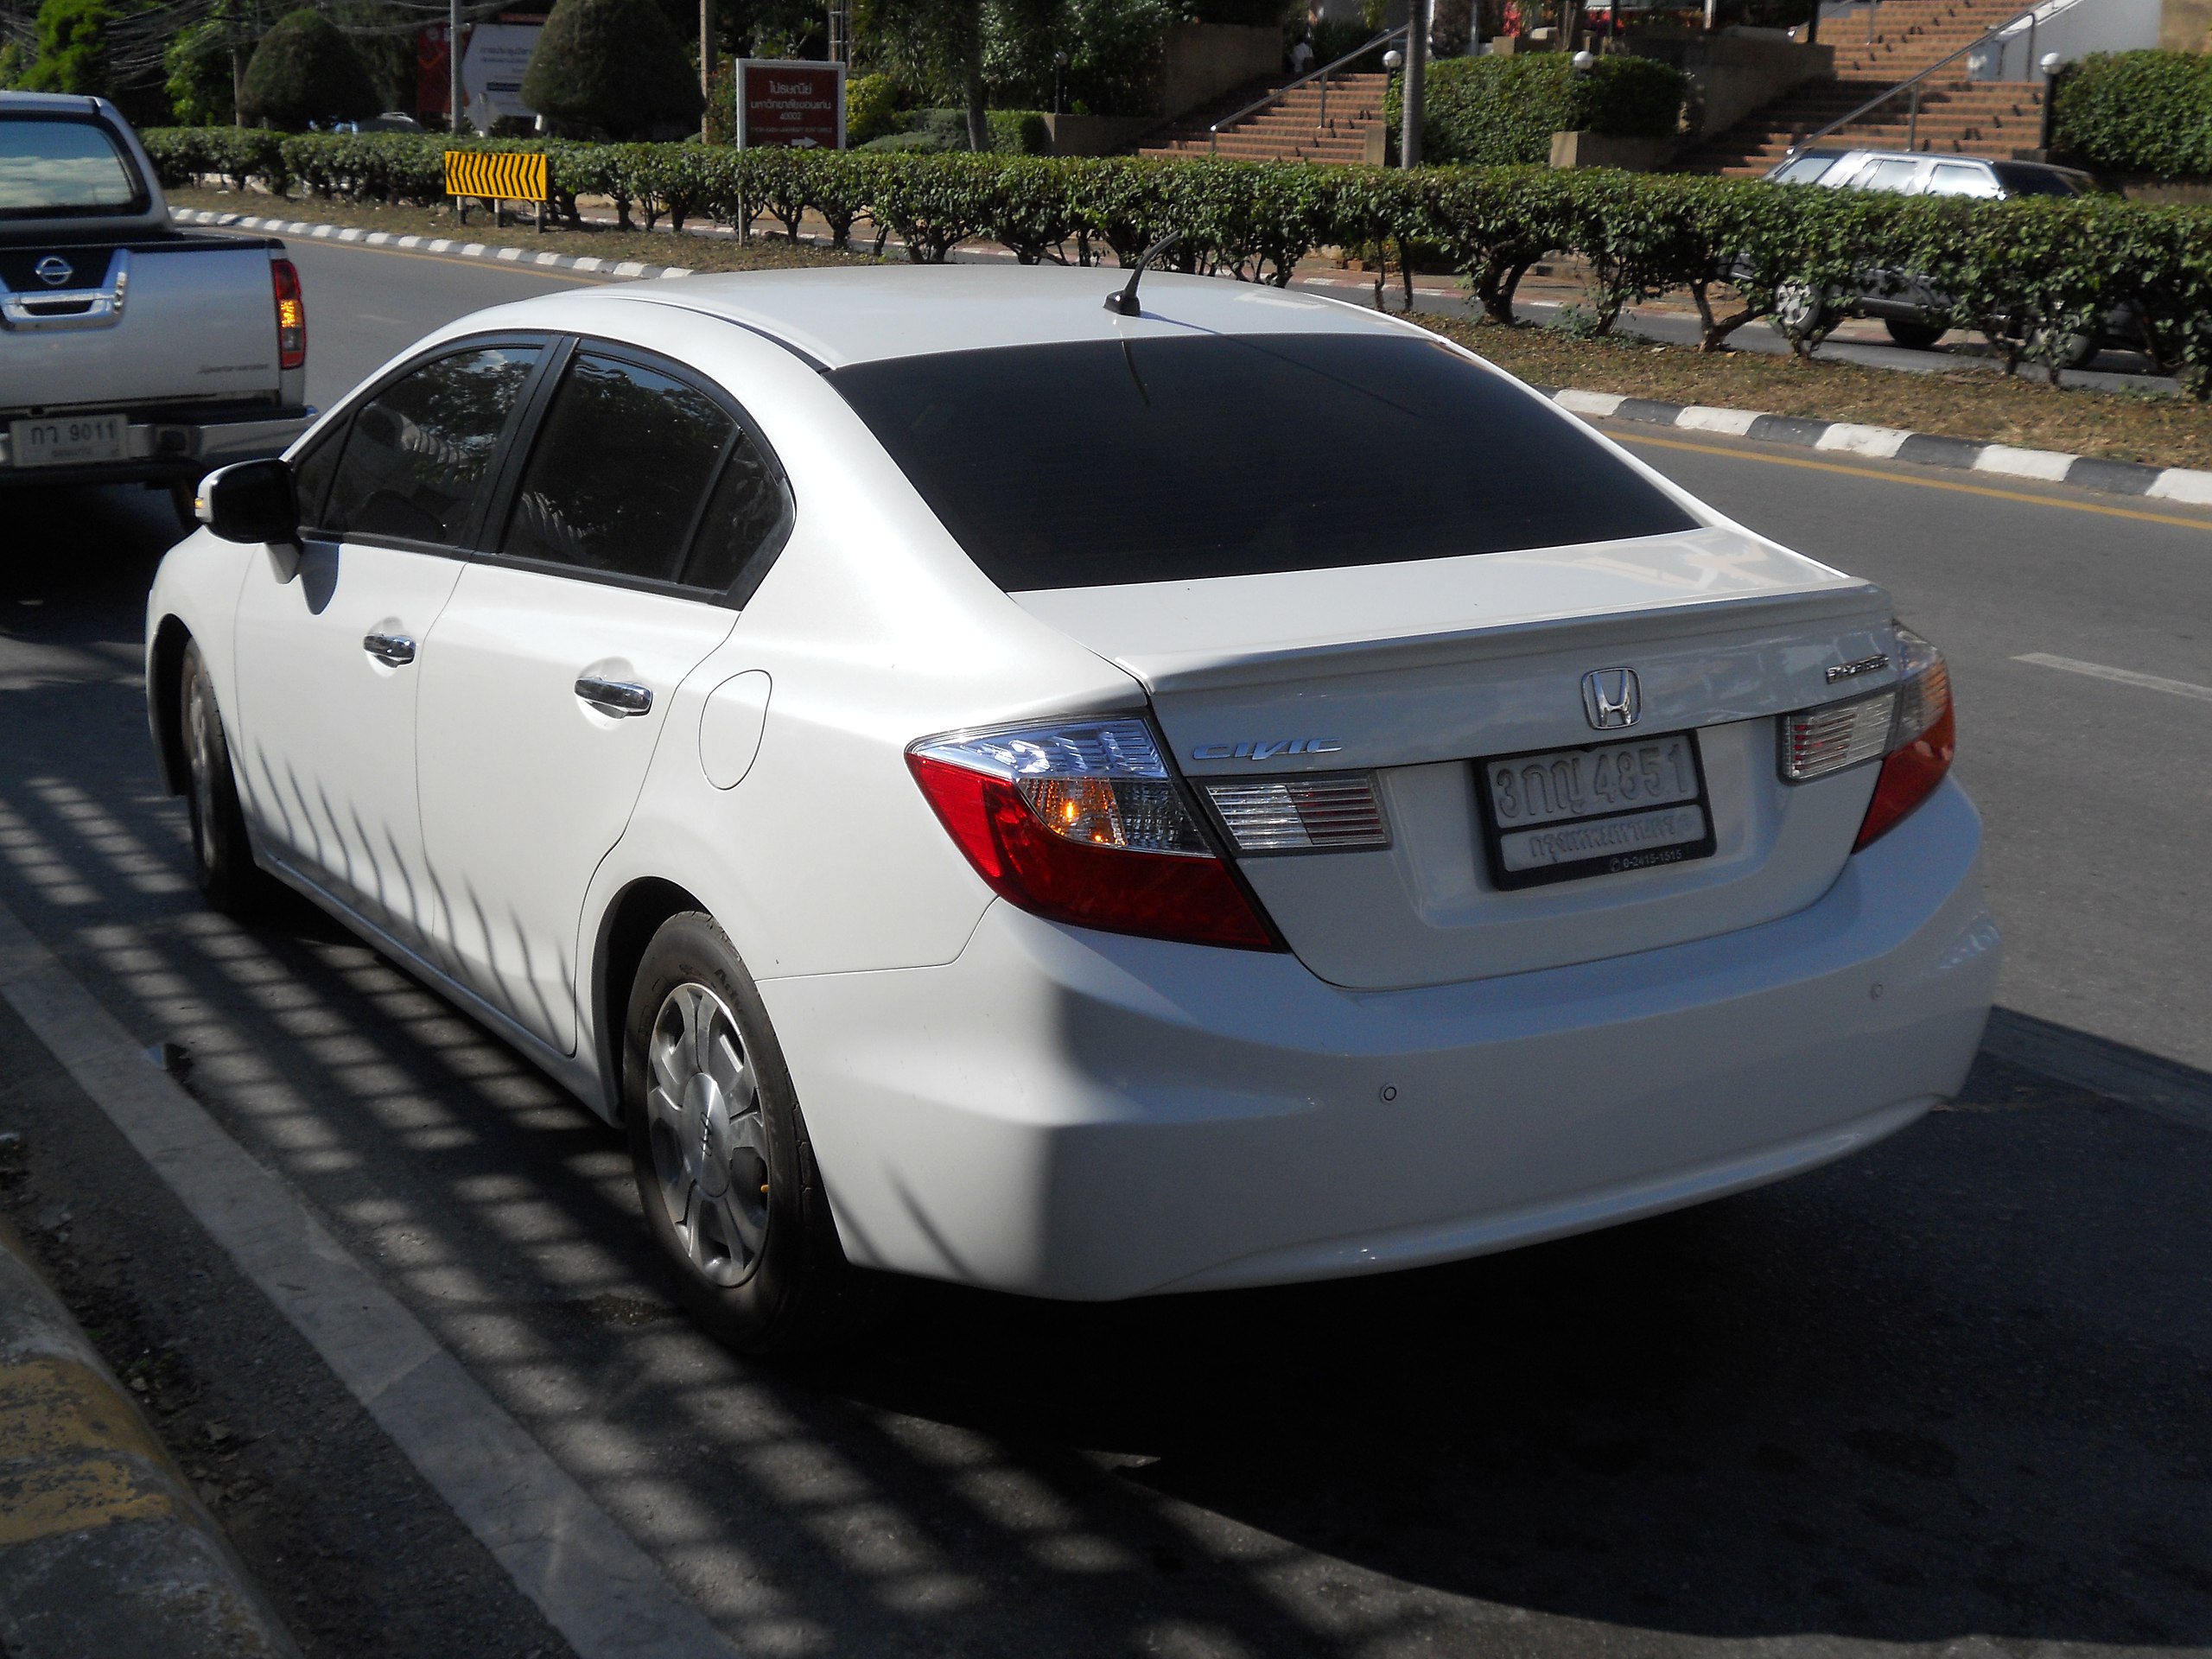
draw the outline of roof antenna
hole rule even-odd
[[[1104,308],[1124,317],[1136,317],[1142,314],[1137,296],[1137,288],[1141,276],[1154,260],[1181,239],[1182,232],[1173,229],[1144,251],[1138,259],[1125,288],[1107,296]]]

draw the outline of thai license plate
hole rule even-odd
[[[1510,890],[1593,875],[1646,868],[1710,856],[1716,847],[1695,733],[1685,732],[1484,760],[1478,792],[1491,874],[1499,888]]]
[[[18,467],[64,465],[122,460],[126,457],[127,417],[120,413],[12,420],[9,425],[12,463]]]

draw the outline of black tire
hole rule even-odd
[[[1884,326],[1894,343],[1908,349],[1924,351],[1933,348],[1947,331],[1942,326],[1921,321],[1885,318]]]
[[[669,918],[651,939],[632,988],[623,1033],[623,1110],[633,1171],[648,1229],[672,1272],[679,1300],[714,1336],[741,1353],[764,1354],[814,1348],[855,1333],[870,1301],[862,1278],[845,1262],[785,1060],[754,984],[729,942],[709,916],[692,911]]]
[[[255,865],[215,692],[196,641],[186,645],[180,671],[178,703],[194,877],[207,904],[219,912],[242,918],[257,910],[270,894],[271,880]]]

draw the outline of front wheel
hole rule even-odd
[[[754,983],[712,918],[696,911],[671,918],[651,940],[632,989],[624,1033],[623,1106],[633,1173],[648,1227],[674,1274],[680,1300],[714,1335],[740,1352],[766,1353],[814,1345],[849,1327],[861,1300],[861,1286],[843,1257],[787,1071]]]
[[[1808,283],[1788,283],[1777,289],[1774,322],[1780,331],[1793,342],[1814,342],[1824,334],[1833,322],[1824,293]]]
[[[271,880],[255,865],[214,688],[195,640],[187,644],[180,672],[180,701],[190,834],[195,880],[208,906],[234,917],[251,912],[268,895]]]

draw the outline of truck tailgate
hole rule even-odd
[[[0,281],[8,290],[4,327],[0,327],[0,410],[129,408],[207,400],[234,404],[279,397],[280,379],[269,243],[257,238],[179,236],[123,241],[0,246]],[[48,280],[38,266],[57,258],[71,269],[59,283]]]

